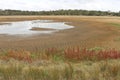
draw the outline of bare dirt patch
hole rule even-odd
[[[29,30],[38,31],[46,31],[51,30],[49,31],[54,30],[56,29],[45,28],[33,27],[31,27],[33,28]]]

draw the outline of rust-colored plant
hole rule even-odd
[[[120,58],[120,51],[114,50],[116,49],[106,50],[100,50],[98,51],[86,49],[74,48],[69,48],[65,50],[64,53],[65,57],[69,59],[82,60],[99,60],[112,59],[116,59]]]
[[[7,57],[10,58],[14,58],[14,59],[26,61],[31,62],[32,61],[31,57],[31,53],[27,51],[23,50],[18,50],[20,51],[15,50],[17,51],[13,50],[9,50],[11,51],[8,51]]]

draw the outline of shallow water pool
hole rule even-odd
[[[18,35],[24,35],[39,34],[48,34],[61,30],[73,28],[74,27],[66,24],[64,23],[66,22],[56,22],[49,20],[34,20],[30,21],[26,21],[12,22],[7,22],[3,24],[3,22],[1,26],[0,24],[0,34],[16,35],[20,34]],[[40,28],[52,29],[50,30],[42,30],[38,31],[37,29],[37,31],[33,30],[35,31],[31,30],[31,29],[35,27]]]

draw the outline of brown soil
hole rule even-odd
[[[29,30],[38,31],[44,31],[55,30],[53,29],[47,28],[43,28],[35,27],[31,27],[33,28]]]
[[[53,34],[43,35],[35,35],[23,37],[19,36],[1,35],[0,36],[0,48],[3,49],[25,49],[33,51],[38,51],[42,49],[55,47],[60,48],[79,46],[79,47],[84,48],[102,47],[107,48],[114,48],[119,49],[120,45],[120,30],[119,28],[109,24],[112,23],[118,23],[120,22],[120,18],[118,17],[102,17],[94,16],[96,17],[80,16],[1,16],[0,18],[0,22],[13,21],[33,20],[39,19],[44,20],[50,20],[68,22],[68,23],[66,24],[71,25],[76,27],[72,29],[64,30],[60,31]]]
[[[0,25],[10,25],[12,23],[0,23]]]

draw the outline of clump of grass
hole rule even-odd
[[[10,65],[6,66],[2,67],[4,66],[0,66],[0,76],[2,80],[17,80],[15,79],[20,80],[23,78],[21,77],[22,71],[21,73],[22,67],[20,66],[8,66]]]
[[[119,59],[120,57],[120,51],[114,50],[116,49],[104,50],[97,50],[99,51],[86,49],[74,48],[69,48],[67,49],[66,49],[64,53],[65,53],[65,57],[69,59],[78,60],[93,60],[91,61],[95,60],[93,61],[100,60],[114,59]]]
[[[6,52],[7,53],[3,55],[2,54],[0,58],[4,60],[8,60],[12,58],[17,60],[21,60],[25,61],[30,62],[32,61],[32,57],[30,52],[29,51],[21,50],[8,50],[10,51]]]

